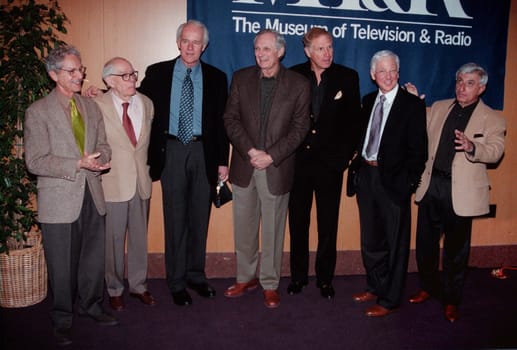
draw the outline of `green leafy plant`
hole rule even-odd
[[[35,181],[27,172],[23,157],[23,122],[25,110],[31,103],[47,94],[54,85],[47,73],[42,59],[53,47],[64,43],[58,35],[67,33],[65,26],[68,20],[56,1],[48,1],[45,5],[42,1],[28,0],[9,0],[0,6],[0,167],[0,253],[23,246],[24,235],[36,224],[35,199]]]

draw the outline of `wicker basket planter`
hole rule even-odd
[[[8,255],[4,253],[0,254],[0,307],[13,308],[30,306],[42,301],[47,296],[47,271],[41,239],[41,234],[38,232],[32,232],[28,235],[27,242],[27,247],[19,250],[11,250]]]

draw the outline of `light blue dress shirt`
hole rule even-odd
[[[174,66],[172,86],[171,90],[170,109],[169,134],[177,136],[178,134],[179,110],[182,84],[186,76],[186,72],[187,68],[179,57]],[[203,94],[202,73],[201,65],[199,63],[192,68],[191,77],[194,88],[194,113],[193,118],[194,122],[193,129],[193,135],[198,136],[202,136],[202,98]]]

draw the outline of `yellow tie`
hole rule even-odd
[[[85,130],[83,118],[78,110],[75,102],[73,98],[70,101],[71,115],[72,127],[76,142],[82,155],[84,154],[84,150]]]

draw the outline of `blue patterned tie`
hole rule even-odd
[[[373,119],[370,128],[369,140],[366,149],[366,157],[369,158],[379,151],[378,150],[380,139],[380,134],[383,116],[383,105],[386,98],[384,95],[380,95],[379,101],[375,107],[373,115]]]
[[[179,114],[178,135],[178,139],[184,144],[188,144],[192,140],[193,134],[193,120],[194,98],[194,92],[193,83],[191,77],[192,68],[187,68],[187,73],[182,85],[180,100]]]

